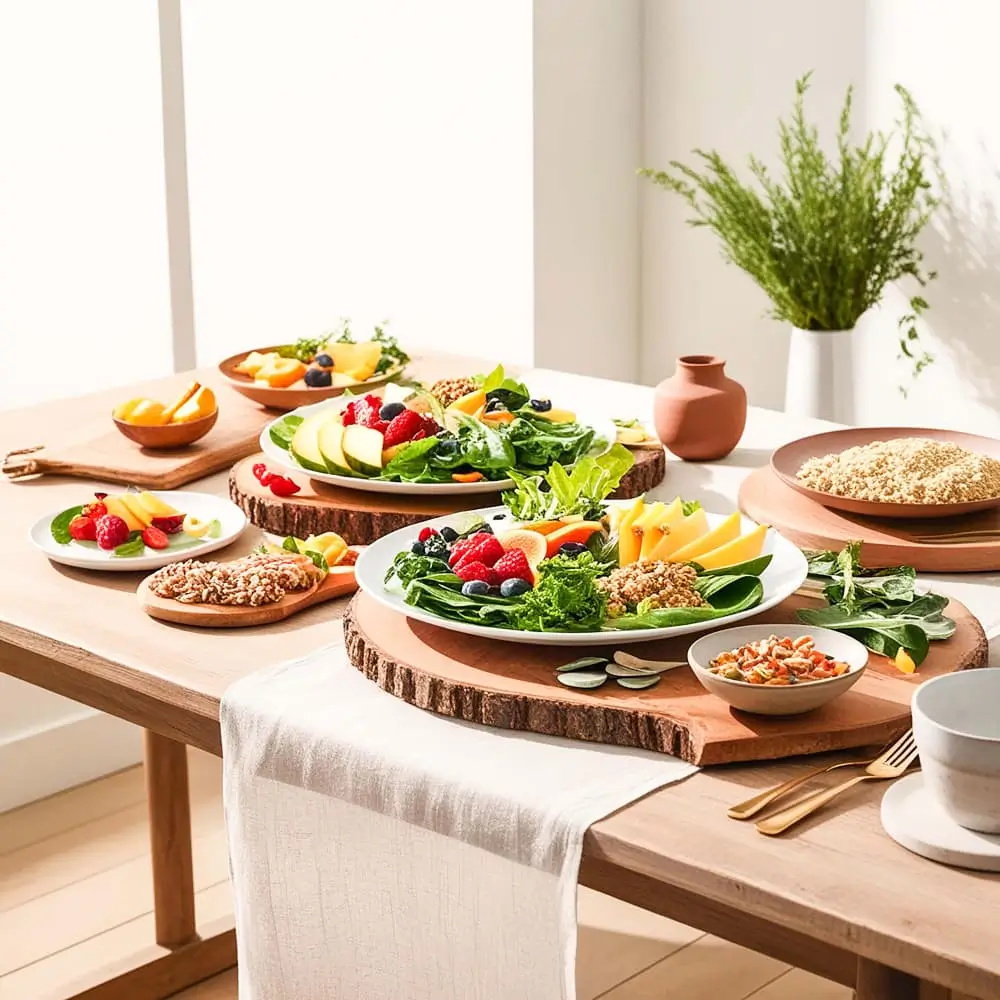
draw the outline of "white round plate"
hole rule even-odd
[[[30,530],[30,541],[52,561],[78,568],[122,572],[144,572],[159,568],[170,563],[201,556],[229,545],[242,534],[247,525],[246,517],[240,508],[227,499],[210,494],[182,491],[150,491],[183,514],[192,514],[205,521],[219,520],[222,526],[221,537],[205,540],[200,544],[186,546],[173,551],[169,548],[162,550],[145,549],[145,554],[128,557],[115,557],[111,551],[102,550],[91,544],[72,541],[64,546],[52,537],[50,526],[52,521],[61,511],[50,513],[35,523]],[[86,497],[86,489],[80,492]]]
[[[488,521],[495,531],[502,531],[517,525],[505,507],[499,506],[434,518],[393,532],[368,546],[356,563],[356,578],[360,588],[382,604],[409,617],[453,631],[514,642],[560,645],[622,645],[711,630],[754,616],[781,602],[799,588],[807,576],[807,562],[799,550],[773,530],[768,531],[763,553],[773,555],[772,561],[760,578],[764,587],[763,602],[750,610],[704,622],[667,628],[586,632],[537,632],[513,630],[449,620],[406,604],[400,590],[386,590],[383,580],[397,552],[408,549],[424,526],[454,525],[459,518],[479,515]],[[727,515],[707,514],[709,524],[713,527],[725,520]],[[756,526],[754,522],[743,518],[743,532]],[[610,505],[629,505],[635,501],[611,501]],[[499,514],[505,515],[501,521],[492,519]]]
[[[891,785],[883,797],[881,808],[882,825],[891,838],[911,852],[940,863],[981,871],[1000,872],[1000,836],[980,833],[963,828],[947,815],[942,807],[927,790],[922,773],[914,773],[898,780]]]
[[[259,442],[261,450],[268,460],[294,473],[304,474],[315,480],[344,488],[372,492],[409,495],[482,494],[493,494],[513,486],[513,481],[508,478],[467,483],[446,482],[442,483],[418,483],[396,482],[345,476],[327,473],[319,473],[304,469],[296,463],[290,453],[274,444],[270,437],[270,428],[277,420],[264,427]],[[616,428],[610,419],[591,419],[584,415],[579,421],[595,428],[600,436],[608,442],[603,451],[611,447],[616,437]],[[340,397],[294,410],[295,415],[310,414],[326,408],[342,409],[351,398]]]

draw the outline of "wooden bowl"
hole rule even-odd
[[[371,387],[378,386],[390,381],[401,373],[403,368],[397,367],[362,382],[356,382],[343,386],[318,387],[296,386],[281,388],[257,385],[253,378],[234,369],[253,351],[245,351],[227,358],[218,364],[218,369],[229,385],[246,397],[266,408],[287,411],[342,395],[346,389],[355,390],[358,386]],[[277,351],[277,346],[253,349],[261,353]]]
[[[172,449],[187,446],[205,436],[215,424],[218,418],[218,407],[211,415],[190,421],[160,425],[145,425],[133,424],[113,417],[115,425],[123,435],[146,449]]]
[[[828,508],[879,518],[920,519],[952,517],[1000,507],[1000,496],[981,500],[953,503],[902,503],[861,500],[818,491],[803,485],[797,478],[798,471],[806,460],[874,442],[913,437],[925,438],[954,444],[969,450],[1000,460],[1000,440],[951,430],[897,427],[854,427],[808,436],[791,442],[777,449],[771,456],[771,467],[783,482],[801,494]]]

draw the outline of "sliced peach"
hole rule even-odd
[[[569,542],[586,543],[593,534],[603,530],[601,522],[582,521],[569,524],[545,537],[546,547],[546,556],[551,557],[557,553],[561,545]]]
[[[265,366],[256,373],[255,381],[263,382],[273,388],[289,387],[304,376],[307,366],[294,358],[275,357]]]
[[[566,522],[558,520],[547,520],[530,523],[523,526],[523,530],[531,531],[541,535],[548,535],[564,527]]]

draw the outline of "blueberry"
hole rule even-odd
[[[530,407],[537,412],[546,412],[552,409],[552,405],[551,400],[547,399],[531,399],[529,402]]]
[[[324,353],[316,356],[314,360],[315,364],[324,368],[334,368],[334,359],[329,355]]]
[[[425,544],[418,540],[412,543],[410,551],[414,554],[421,556],[425,555]]]
[[[500,595],[508,598],[520,596],[531,589],[531,585],[525,580],[518,578],[512,578],[502,581],[500,588]]]
[[[312,387],[329,387],[332,383],[332,376],[330,371],[319,368],[309,368],[306,372],[304,377],[305,385]]]
[[[490,587],[484,580],[472,580],[466,582],[462,585],[461,592],[464,596],[482,596],[488,594]]]
[[[493,413],[506,410],[506,407],[501,399],[493,398],[488,401],[485,410],[486,413]]]
[[[494,515],[492,519],[496,521],[504,520],[506,517],[506,515],[501,513],[501,514]]]
[[[579,555],[587,550],[587,546],[583,543],[577,542],[567,542],[560,545],[558,550],[559,554],[574,557]]]
[[[437,447],[437,452],[444,456],[456,454],[459,450],[459,444],[456,438],[439,439]]]
[[[445,526],[440,531],[440,537],[449,543],[454,542],[458,537],[458,532],[450,526]]]
[[[384,421],[390,421],[403,412],[406,408],[402,402],[388,403],[382,406],[379,412],[379,418]]]

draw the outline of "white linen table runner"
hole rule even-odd
[[[565,1000],[575,997],[576,893],[583,834],[592,823],[652,790],[688,776],[697,768],[669,756],[486,728],[432,715],[388,695],[355,671],[340,644],[243,679],[226,691],[221,707],[225,805],[235,900],[241,1000]]]

